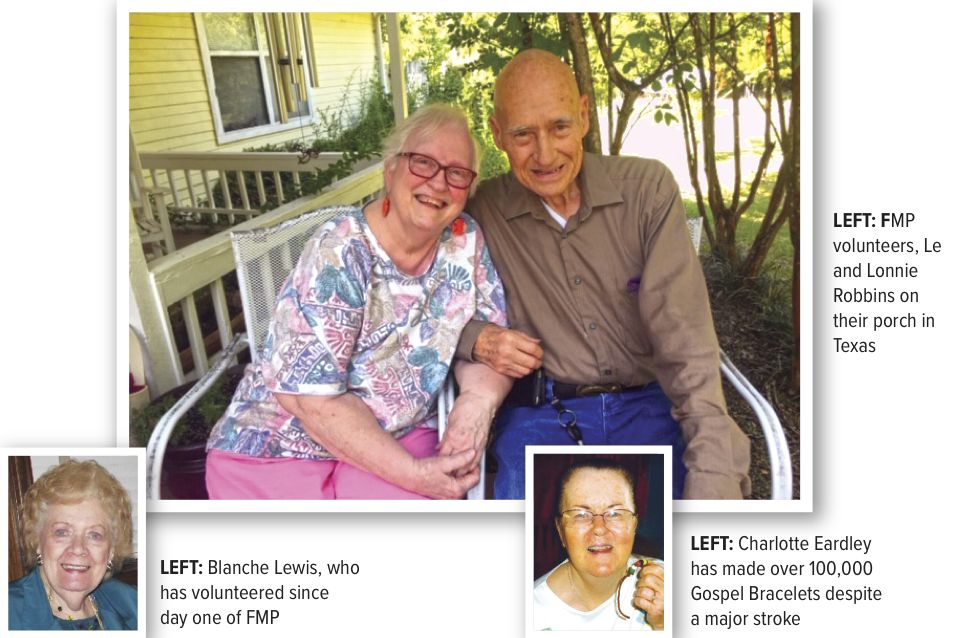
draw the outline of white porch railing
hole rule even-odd
[[[131,293],[139,313],[153,372],[152,397],[205,372],[219,353],[233,338],[235,324],[242,325],[242,318],[231,319],[222,278],[235,270],[228,229],[147,263],[134,221],[131,214],[130,227],[130,279]],[[271,225],[321,206],[336,204],[357,204],[370,200],[382,188],[382,163],[377,163],[337,182],[320,194],[301,197],[267,213],[257,215],[237,225],[233,229],[251,229]],[[217,327],[215,335],[203,335],[193,293],[209,289]],[[175,341],[169,309],[176,306],[180,308],[189,343],[188,362],[192,363],[194,369],[187,374]],[[168,156],[172,153],[142,155],[144,169],[160,170],[158,155]],[[220,347],[216,354],[207,355],[208,343],[212,338]],[[236,154],[206,154],[213,161]],[[231,170],[229,163],[219,163],[218,174]],[[280,173],[279,164],[258,170]],[[260,163],[261,157],[249,159],[254,164]],[[178,168],[163,169],[174,173]]]
[[[341,152],[330,152],[302,161],[300,154],[292,152],[144,152],[139,155],[140,164],[144,172],[144,184],[148,189],[160,190],[172,199],[169,211],[211,217],[215,223],[224,214],[230,225],[236,224],[236,216],[247,219],[262,214],[265,210],[274,209],[298,197],[304,177],[328,168],[343,157]],[[367,162],[358,166],[362,169],[374,162]]]

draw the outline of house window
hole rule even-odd
[[[312,114],[310,83],[314,77],[309,66],[309,28],[307,14],[287,13],[196,13],[198,34],[219,138],[221,142],[274,132],[309,122]]]

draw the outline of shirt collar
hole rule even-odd
[[[603,170],[599,156],[591,153],[584,153],[582,166],[577,179],[582,192],[582,210],[588,214],[592,209],[606,205],[623,203],[622,191],[610,180],[607,172]],[[507,205],[503,211],[504,218],[509,220],[524,214],[530,214],[543,221],[549,218],[542,204],[540,197],[522,185],[511,171],[506,176]]]

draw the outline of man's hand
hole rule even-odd
[[[655,631],[664,629],[665,591],[664,581],[665,575],[663,565],[649,563],[642,568],[637,578],[637,584],[633,600],[634,606],[646,613],[646,621]]]
[[[447,428],[438,446],[438,455],[447,456],[466,450],[473,450],[476,454],[472,462],[465,468],[466,472],[472,472],[478,465],[487,444],[491,424],[497,405],[489,399],[469,391],[464,391],[455,400],[449,416]]]
[[[494,324],[488,324],[480,331],[473,348],[473,360],[484,363],[498,373],[515,378],[522,378],[542,366],[543,351],[539,344],[539,340],[531,337],[520,331],[503,328]]]

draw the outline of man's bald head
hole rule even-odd
[[[574,73],[560,58],[546,51],[531,49],[517,54],[504,68],[497,79],[494,90],[494,112],[490,124],[495,142],[508,156],[512,172],[522,185],[539,196],[554,210],[567,217],[575,213],[579,205],[579,190],[576,180],[582,166],[583,156],[582,140],[589,128],[587,98],[580,95]]]
[[[494,87],[494,107],[497,116],[502,116],[501,110],[514,97],[513,93],[544,85],[561,88],[577,101],[581,98],[573,70],[556,55],[542,49],[527,49],[517,54],[503,69],[497,77]]]

